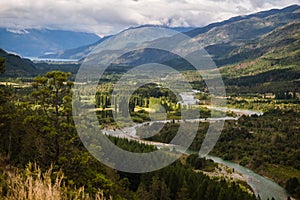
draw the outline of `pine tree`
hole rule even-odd
[[[0,72],[2,75],[5,71],[5,65],[6,67],[5,63],[5,61],[6,63],[5,58],[0,58]]]
[[[179,191],[178,191],[176,196],[176,200],[191,200],[190,193],[189,189],[188,188],[187,183],[184,181],[183,185]]]
[[[62,140],[61,138],[67,138],[63,133],[69,133],[65,130],[71,125],[71,100],[72,102],[71,93],[71,88],[73,85],[73,83],[69,81],[70,73],[67,73],[59,71],[52,71],[43,76],[39,76],[34,79],[33,88],[34,86],[35,90],[32,94],[36,100],[36,104],[41,107],[41,110],[44,114],[48,121],[48,124],[42,129],[47,129],[50,135],[54,141],[55,160],[58,161],[63,145],[61,144]]]

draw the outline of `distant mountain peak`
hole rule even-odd
[[[120,32],[123,32],[129,30],[148,27],[152,27],[163,28],[169,29],[180,32],[186,32],[194,29],[197,27],[187,26],[170,26],[166,25],[152,24],[143,24],[145,25],[135,26],[129,27],[129,28],[122,31]]]
[[[282,9],[282,11],[288,12],[292,12],[298,9],[300,9],[300,5],[296,4],[292,5]]]

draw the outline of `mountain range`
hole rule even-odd
[[[241,46],[252,40],[259,38],[264,35],[281,26],[287,25],[288,23],[295,22],[300,20],[300,6],[296,5],[294,5],[281,9],[274,9],[253,14],[250,15],[234,17],[228,20],[211,24],[207,26],[190,30],[188,29],[174,29],[179,30],[189,36],[194,38],[198,41],[200,46],[205,47],[215,56],[223,55],[224,51],[229,51]],[[45,58],[49,58],[76,59],[81,59],[87,56],[91,51],[95,47],[106,39],[110,37],[110,36],[101,39],[93,44],[77,48],[61,51],[55,54],[42,56]],[[217,51],[213,51],[215,46]]]
[[[54,54],[50,54],[42,56],[40,57],[42,58],[46,58],[65,59],[75,59],[79,60],[84,58],[98,45],[104,41],[114,35],[110,35],[102,38],[96,42],[92,44],[87,45],[71,49],[67,49],[63,51],[58,52]],[[186,32],[194,29],[194,27],[171,27],[155,25],[141,25],[143,26],[133,27],[129,28],[120,32],[120,33],[125,32],[129,30],[147,27],[153,27],[170,29],[179,32],[184,33]]]
[[[235,17],[224,21],[211,24],[205,27],[189,30],[192,28],[180,29],[183,33],[195,39],[212,57],[224,76],[233,79],[241,77],[251,76],[277,69],[289,68],[293,66],[299,66],[300,62],[300,5],[293,5],[283,9],[275,9],[252,14],[251,15]],[[133,52],[127,55],[127,59],[121,59],[124,61],[114,65],[116,67],[135,65],[144,62],[145,56],[149,59],[158,63],[171,64],[176,67],[184,69],[189,68],[182,59],[165,54],[164,56],[158,52],[148,50],[140,52]],[[79,47],[66,50],[60,50],[59,53],[51,54],[51,58],[80,59],[84,59],[92,50],[96,46],[112,36],[107,36],[97,40],[96,42]],[[19,73],[24,75],[41,73],[39,64],[30,63],[30,67],[27,68],[23,66],[28,66],[29,60],[23,60],[27,64],[22,65],[22,60],[20,57],[16,58],[7,54],[1,50],[0,56],[5,57],[8,64],[12,58],[17,59],[21,67]],[[12,75],[18,67],[15,65],[7,65],[7,73]],[[296,80],[299,73],[292,70],[291,73],[298,75],[292,79]],[[14,48],[23,49],[22,45]],[[4,48],[0,43],[0,48]],[[128,31],[129,30],[125,30],[121,33]],[[24,52],[27,48],[23,48]],[[49,53],[46,57],[50,57]]]
[[[101,38],[95,34],[79,32],[59,30],[41,29],[21,29],[23,30],[4,28],[0,28],[0,48],[5,50],[19,55],[23,57],[37,57],[58,52],[63,50],[77,47],[87,45],[93,43],[97,41]]]

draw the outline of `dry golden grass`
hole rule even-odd
[[[95,197],[91,198],[89,194],[85,193],[84,187],[77,189],[72,189],[65,187],[63,180],[64,176],[62,172],[54,173],[53,174],[52,167],[44,173],[42,173],[41,169],[35,164],[29,164],[23,173],[13,172],[7,172],[8,176],[7,182],[8,188],[7,195],[3,198],[6,200],[67,200],[71,199],[78,200],[88,200],[92,199],[101,200],[107,200],[104,195],[103,191],[99,190]]]

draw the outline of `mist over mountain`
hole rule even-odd
[[[185,33],[187,35],[194,38],[198,41],[200,46],[209,48],[210,52],[214,57],[224,53],[224,51],[228,52],[253,40],[257,39],[270,32],[280,27],[288,24],[292,22],[296,22],[300,20],[300,6],[296,5],[293,5],[282,9],[274,9],[253,14],[244,16],[238,16],[224,21],[211,24],[207,26],[190,30],[192,28],[170,28],[170,29]],[[101,39],[97,42],[90,45],[86,45],[78,48],[69,49],[55,53],[57,54],[42,56],[48,58],[81,59],[87,56],[91,51],[91,50],[110,36]],[[213,46],[219,46],[222,48],[216,48],[216,51],[213,51]],[[151,25],[140,26],[143,27],[151,27]]]

